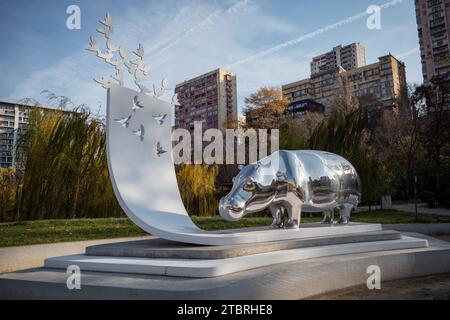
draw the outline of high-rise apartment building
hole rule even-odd
[[[290,106],[294,106],[306,101],[313,100],[325,106],[327,111],[333,110],[333,103],[344,90],[356,97],[372,94],[380,103],[380,107],[387,107],[394,106],[397,100],[406,94],[406,85],[405,65],[390,54],[379,58],[378,62],[361,67],[353,69],[347,71],[341,67],[315,74],[309,78],[282,86],[283,95],[290,100]]]
[[[24,133],[27,128],[28,118],[28,112],[29,106],[11,103],[4,101],[0,101],[0,166],[4,168],[11,166],[16,167],[16,147],[19,136]]]
[[[223,130],[227,128],[228,122],[237,122],[237,104],[236,75],[220,68],[176,85],[175,91],[178,95],[180,105],[175,107],[175,128],[184,128],[193,132],[195,121],[201,121],[203,129],[215,128]]]
[[[354,43],[344,46],[340,45],[335,47],[330,51],[326,53],[320,55],[313,58],[311,64],[311,76],[325,71],[333,70],[339,67],[349,70],[360,67],[364,66],[366,62],[365,57],[365,49],[363,45],[359,43]]]
[[[425,84],[429,84],[429,81],[435,76],[439,76],[446,75],[450,70],[450,52],[449,48],[450,14],[450,0],[415,0],[416,12],[422,67],[423,76]]]
[[[36,106],[30,105],[13,103],[5,101],[0,101],[0,167],[5,168],[12,166],[19,169],[23,169],[23,165],[21,157],[17,153],[17,149],[16,147],[20,137],[28,129],[28,115],[31,108],[36,108]],[[52,108],[39,106],[42,110],[47,111],[55,110]]]

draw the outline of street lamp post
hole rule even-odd
[[[417,199],[417,176],[414,176],[414,195],[415,211],[415,216],[416,224],[418,221],[418,216]]]

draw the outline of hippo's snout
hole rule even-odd
[[[242,205],[237,201],[234,199],[227,199],[226,197],[222,197],[219,203],[219,212],[222,217],[226,220],[231,221],[236,221],[242,218],[243,217],[244,209]]]

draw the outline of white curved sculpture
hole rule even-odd
[[[185,209],[179,191],[172,159],[172,143],[171,138],[172,110],[177,101],[176,94],[169,103],[159,99],[169,87],[167,81],[163,80],[159,88],[153,87],[153,96],[147,95],[151,91],[142,84],[142,78],[148,75],[150,68],[144,62],[144,49],[141,44],[134,53],[135,60],[129,60],[125,49],[111,43],[112,19],[108,13],[104,19],[99,22],[105,27],[97,30],[106,38],[106,51],[102,51],[96,40],[91,36],[90,45],[87,49],[115,68],[115,75],[95,80],[108,90],[107,105],[107,156],[110,175],[115,194],[121,206],[129,218],[143,230],[164,239],[195,244],[214,245],[225,245],[262,242],[357,232],[382,230],[380,225],[356,225],[345,227],[321,227],[315,224],[292,230],[274,230],[267,227],[243,229],[239,230],[207,231],[202,230],[193,223]],[[134,81],[140,92],[123,87],[123,67],[134,77]]]
[[[190,218],[181,200],[171,153],[171,104],[158,99],[118,85],[112,85],[108,90],[107,119],[107,151],[109,170],[115,194],[121,206],[129,218],[143,230],[159,237],[174,241],[208,245],[224,245],[282,240],[355,232],[380,230],[380,225],[354,225],[352,229],[345,226],[336,226],[322,227],[318,224],[303,226],[299,229],[285,230],[266,227],[235,230],[213,231],[205,231],[197,227]],[[135,107],[135,97],[138,97],[140,108]]]

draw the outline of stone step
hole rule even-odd
[[[223,259],[235,257],[282,250],[353,243],[379,241],[396,240],[402,238],[399,232],[391,230],[384,231],[365,232],[354,234],[347,234],[330,236],[267,242],[265,243],[232,245],[212,246],[195,245],[175,242],[157,238],[138,240],[96,245],[90,246],[86,248],[86,254],[90,256],[131,257],[152,258],[191,259]]]

